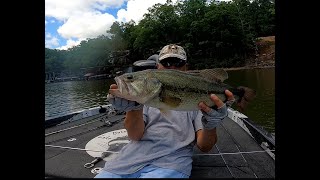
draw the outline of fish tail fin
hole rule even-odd
[[[249,102],[253,100],[254,99],[256,95],[256,91],[247,87],[241,86],[237,87],[237,89],[241,92],[239,96],[239,100],[238,100],[237,104],[241,112],[243,112],[246,108]]]

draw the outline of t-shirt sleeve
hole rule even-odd
[[[203,115],[201,111],[199,110],[200,111],[196,111],[195,114],[195,118],[193,122],[195,132],[196,132],[201,129],[203,129],[203,125],[201,121]]]

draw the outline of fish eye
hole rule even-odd
[[[133,79],[133,75],[131,74],[129,74],[129,76],[128,74],[126,78],[130,80]]]

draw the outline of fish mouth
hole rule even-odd
[[[128,87],[126,83],[120,78],[119,77],[115,77],[115,80],[118,87],[119,92],[122,94],[126,92],[128,92]]]

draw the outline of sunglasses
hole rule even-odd
[[[160,60],[160,64],[164,66],[165,67],[175,66],[176,67],[181,67],[185,65],[187,63],[185,62],[187,61],[176,58],[167,58],[165,59],[161,61]]]

